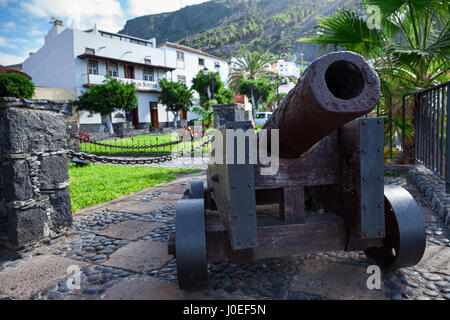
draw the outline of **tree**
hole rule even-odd
[[[450,55],[450,5],[449,1],[431,0],[366,0],[365,4],[379,9],[381,16],[377,17],[377,13],[369,10],[366,16],[360,16],[355,12],[347,10],[341,10],[326,18],[319,18],[318,31],[316,35],[308,39],[301,39],[299,41],[319,43],[324,47],[332,44],[335,48],[342,47],[361,54],[372,61],[380,77],[381,82],[382,98],[381,102],[385,112],[392,109],[394,113],[399,113],[403,95],[407,93],[413,93],[422,88],[431,87],[449,79]],[[408,113],[413,114],[410,108]]]
[[[217,102],[215,101],[208,101],[201,107],[195,107],[191,110],[200,116],[200,120],[202,121],[204,126],[209,127],[213,127],[214,125],[214,110],[212,106]]]
[[[235,63],[230,75],[230,86],[235,89],[239,86],[240,80],[244,78],[249,79],[254,79],[267,76],[272,73],[267,69],[267,65],[273,62],[274,58],[268,54],[262,51],[246,51],[242,52]]]
[[[267,65],[274,61],[274,57],[262,51],[243,51],[240,55],[235,63],[230,76],[230,85],[236,92],[244,93],[238,88],[242,88],[242,81],[255,80],[258,78],[265,78],[274,74],[267,69]],[[250,94],[246,96],[251,100],[253,117],[256,115],[256,104],[258,99],[253,96],[253,86],[249,86]]]
[[[12,73],[4,73],[0,74],[0,96],[3,97],[27,98],[31,98],[34,96],[35,88],[34,84],[30,80],[28,77],[20,73],[14,72]]]
[[[137,108],[137,104],[138,100],[135,86],[133,83],[125,84],[114,78],[107,76],[103,84],[91,87],[80,96],[76,101],[72,101],[72,104],[77,105],[79,110],[87,111],[92,114],[99,113],[102,117],[102,121],[106,126],[109,132],[113,134],[114,132],[111,121],[110,114],[117,110],[122,110],[129,111]]]
[[[274,88],[267,79],[261,78],[259,79],[241,79],[238,87],[238,91],[242,94],[246,95],[250,99],[251,97],[254,101],[254,111],[257,104],[261,104],[266,103],[274,92]],[[255,117],[255,110],[254,115]]]
[[[173,125],[175,129],[177,126],[177,121],[180,111],[188,112],[193,105],[193,93],[187,86],[180,82],[171,82],[164,78],[160,80],[160,84],[162,91],[160,97],[161,102],[166,105],[166,110],[173,113],[174,117]]]
[[[196,76],[192,81],[191,89],[197,91],[200,97],[200,105],[204,105],[208,100],[212,100],[214,98],[220,104],[225,104],[233,102],[233,93],[231,90],[224,87],[224,84],[221,79],[219,73],[215,72],[210,72],[206,73],[201,69]],[[214,81],[214,93],[210,91],[212,90],[211,85]]]

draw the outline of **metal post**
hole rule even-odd
[[[279,94],[279,87],[278,74],[277,77],[276,81],[277,85],[277,106],[278,108],[280,104],[279,97],[280,99]]]
[[[402,153],[403,153],[402,157],[404,162],[406,158],[405,147],[406,143],[405,134],[405,112],[406,96],[403,96],[402,111]]]
[[[389,129],[390,135],[389,133],[390,145],[390,157],[391,161],[393,157],[393,142],[392,131],[393,127],[392,118],[392,98],[393,97],[389,96]]]
[[[447,100],[446,113],[447,117],[446,126],[446,166],[445,173],[446,187],[446,193],[450,193],[450,158],[449,154],[450,146],[450,138],[449,140],[450,134],[450,127],[448,121],[448,117],[450,113],[450,87],[448,84],[447,86]]]
[[[419,108],[420,106],[418,102],[418,97],[416,94],[414,97],[414,142],[415,140],[414,147],[414,164],[417,164],[417,161],[419,157],[419,135],[420,131],[419,126],[419,117],[420,113]]]

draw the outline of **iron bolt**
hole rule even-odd
[[[364,125],[368,124],[367,123],[367,120],[363,120],[362,123]]]
[[[361,151],[363,151],[363,153],[367,153],[367,149],[365,148]]]
[[[211,179],[212,181],[218,183],[219,181],[219,176],[216,174],[212,176]]]
[[[382,147],[378,147],[378,152],[382,152],[383,151]]]
[[[383,208],[383,204],[381,203],[379,203],[378,206],[379,208]]]
[[[367,182],[368,180],[368,178],[367,177],[363,177],[363,181]]]

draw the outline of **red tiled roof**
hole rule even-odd
[[[14,68],[11,68],[0,65],[0,74],[5,73],[17,73],[25,75],[25,76],[31,80],[33,78],[27,74],[26,73],[21,71]]]
[[[163,46],[166,46],[181,50],[190,52],[209,57],[227,62],[231,62],[230,61],[213,55],[198,49],[196,49],[181,45],[172,43],[170,42],[166,42],[159,44],[157,47],[159,48]]]

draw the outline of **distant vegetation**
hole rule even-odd
[[[295,60],[299,59],[299,54],[304,52],[306,60],[313,60],[317,54],[319,45],[301,43],[296,40],[301,37],[313,34],[317,16],[328,16],[341,7],[354,8],[361,1],[349,0],[214,0],[197,5],[187,7],[175,12],[139,17],[127,22],[122,32],[126,34],[147,39],[156,37],[159,44],[165,41],[177,42],[181,44],[200,49],[225,58],[230,58],[241,49],[263,51],[279,56],[284,56]]]
[[[5,97],[28,98],[32,98],[34,94],[35,90],[35,86],[34,85],[29,78],[22,74],[18,73],[4,73],[0,75],[0,97]]]

